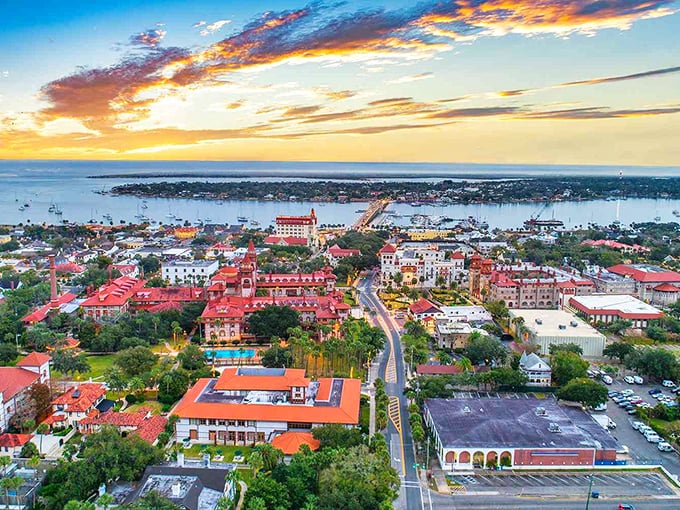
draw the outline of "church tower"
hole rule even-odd
[[[254,244],[251,239],[248,245],[248,249],[239,267],[239,281],[240,293],[242,297],[254,297],[256,294],[257,270],[257,256]]]

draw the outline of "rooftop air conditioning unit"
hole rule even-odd
[[[561,324],[558,326],[559,330],[566,330],[566,325]]]
[[[536,324],[540,325],[544,323],[543,322],[541,318],[536,318],[535,320]]]
[[[578,322],[574,320],[570,322],[570,324],[572,327],[576,327],[578,326]]]
[[[547,413],[544,407],[537,407],[535,411],[536,416],[546,416],[547,414]]]
[[[549,432],[554,433],[559,433],[562,431],[557,423],[550,423],[548,427]]]

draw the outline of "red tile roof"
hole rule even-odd
[[[156,415],[148,418],[142,422],[142,423],[134,433],[149,443],[154,443],[158,437],[164,430],[168,420],[162,416]]]
[[[660,267],[658,271],[646,271],[631,265],[620,264],[607,268],[610,272],[624,276],[628,276],[639,282],[657,282],[661,283],[680,282],[680,273],[661,269]]]
[[[0,367],[0,392],[3,396],[3,401],[7,402],[21,391],[31,386],[40,379],[40,374],[18,367]]]
[[[111,410],[104,413],[82,419],[79,423],[82,425],[94,425],[98,426],[105,425],[111,425],[117,427],[136,427],[140,426],[147,416],[147,412],[145,411],[129,413],[123,412],[115,412]]]
[[[96,293],[84,301],[80,306],[84,307],[115,306],[121,306],[134,296],[144,286],[146,281],[127,276],[122,276],[100,287]]]
[[[334,257],[340,258],[343,257],[357,256],[361,255],[361,251],[358,249],[345,249],[341,248],[336,244],[328,248],[328,253]]]
[[[291,236],[283,237],[271,235],[272,236],[268,236],[263,240],[264,244],[272,245],[276,245],[297,246],[305,246],[308,244],[308,240],[305,238]]]
[[[465,259],[465,255],[463,253],[459,252],[453,252],[451,255],[451,259],[459,260],[463,260]]]
[[[22,322],[32,324],[40,322],[44,320],[53,308],[52,303],[48,303],[38,308],[29,314],[22,318]],[[77,295],[68,292],[58,297],[57,307],[71,302],[76,299]]]
[[[409,306],[409,311],[414,314],[431,313],[439,313],[441,310],[432,303],[425,298],[421,298],[420,300],[414,303]]]
[[[85,271],[85,268],[73,262],[67,262],[62,264],[56,265],[55,270],[61,273],[81,273]]]
[[[22,446],[29,442],[34,436],[30,434],[17,434],[5,433],[0,436],[0,447],[10,448]]]
[[[21,367],[39,367],[48,362],[52,359],[49,355],[42,353],[36,352],[32,352],[26,356],[19,361],[16,366]]]
[[[661,292],[680,292],[680,287],[671,284],[665,283],[654,287],[654,289],[653,290]]]
[[[298,452],[302,445],[307,445],[312,450],[317,450],[320,446],[320,441],[314,438],[310,432],[294,432],[286,432],[275,437],[271,442],[272,446],[281,450],[285,455],[292,455]]]
[[[53,405],[63,405],[67,406],[64,412],[84,412],[92,408],[97,401],[106,394],[106,390],[102,384],[94,383],[83,383],[76,387],[70,388],[67,392],[56,398],[52,402]],[[75,398],[74,394],[77,390],[81,393]]]
[[[396,247],[389,243],[386,243],[378,252],[379,255],[385,253],[396,253],[397,250]]]

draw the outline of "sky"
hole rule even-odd
[[[357,1],[247,1],[101,0],[28,2],[7,0],[1,3],[0,60],[0,159],[389,161],[680,166],[680,3],[667,0],[488,0]]]

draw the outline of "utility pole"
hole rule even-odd
[[[588,489],[587,500],[585,510],[589,510],[589,505],[591,494],[592,485],[593,481],[593,477],[592,472],[589,476],[589,484]]]

